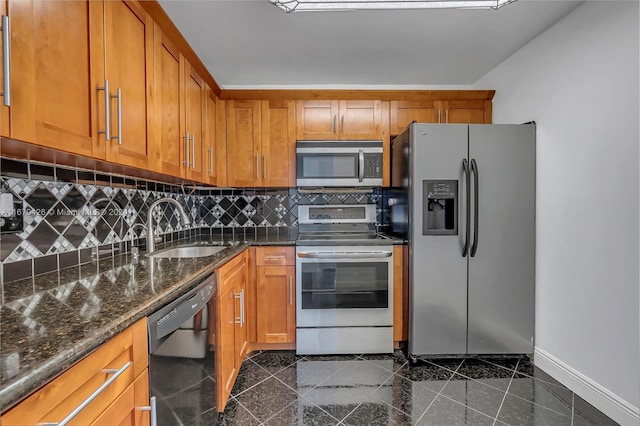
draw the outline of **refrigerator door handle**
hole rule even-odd
[[[470,253],[471,257],[475,257],[477,251],[478,241],[478,231],[479,199],[478,186],[479,188],[478,177],[478,167],[475,159],[471,159],[471,170],[473,174],[474,186],[474,221],[473,242]]]
[[[466,221],[465,242],[462,253],[462,257],[466,257],[469,250],[470,236],[471,228],[470,230],[471,200],[471,193],[470,188],[471,180],[469,167],[469,163],[467,159],[463,159],[462,164],[465,175],[466,189],[465,187],[466,197]]]

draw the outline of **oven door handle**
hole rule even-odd
[[[325,259],[369,259],[388,258],[392,256],[392,252],[298,252],[296,257],[302,258]]]

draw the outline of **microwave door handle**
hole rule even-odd
[[[339,252],[341,253],[329,252],[299,252],[296,256],[300,258],[321,259],[370,259],[387,258],[392,256],[392,252],[361,252],[347,253]]]
[[[361,148],[358,153],[359,167],[358,174],[358,178],[359,182],[363,182],[364,176],[364,169],[365,165],[364,160],[364,152]]]

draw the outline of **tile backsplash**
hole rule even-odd
[[[241,189],[193,188],[45,164],[31,163],[2,158],[0,162],[0,193],[11,193],[17,205],[16,215],[22,218],[23,228],[21,232],[3,232],[0,236],[0,252],[2,283],[89,261],[97,256],[104,257],[123,249],[123,243],[146,237],[141,225],[146,224],[148,208],[156,200],[163,197],[173,198],[182,204],[192,223],[186,226],[180,221],[173,205],[162,202],[152,213],[155,233],[169,239],[190,235],[236,230],[242,236],[252,228],[297,228],[297,204],[336,204],[378,202],[381,198],[379,192],[347,194],[337,193],[308,194],[300,193],[295,189]]]

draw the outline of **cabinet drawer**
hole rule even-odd
[[[294,266],[295,264],[294,247],[284,246],[276,246],[272,247],[256,247],[256,266]]]
[[[92,423],[148,367],[148,360],[146,319],[142,319],[101,346],[92,353],[32,394],[2,416],[0,423],[4,426],[60,422],[79,406],[95,391],[118,373],[118,377],[114,380],[70,421],[69,425],[87,425]]]

